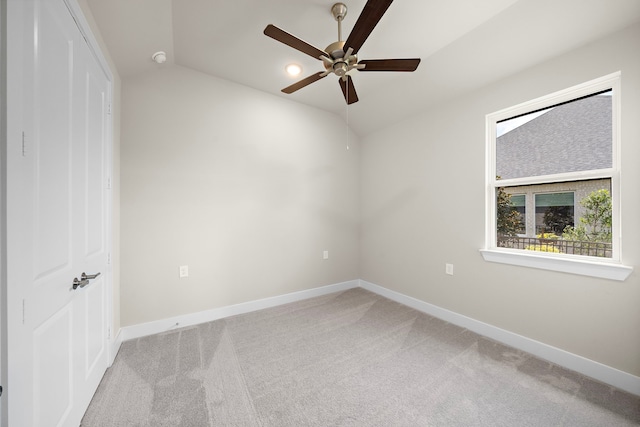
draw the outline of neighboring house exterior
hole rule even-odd
[[[610,179],[601,179],[559,183],[533,185],[504,188],[506,192],[512,196],[512,201],[521,214],[524,227],[519,234],[524,237],[534,237],[543,232],[559,232],[544,224],[544,213],[550,207],[561,207],[570,205],[570,210],[573,221],[570,225],[577,225],[580,217],[584,214],[585,209],[580,205],[580,201],[596,190],[605,188],[611,191]]]
[[[496,159],[497,175],[503,179],[531,177],[570,172],[604,169],[612,167],[612,120],[611,97],[606,95],[597,95],[591,97],[553,107],[539,116],[497,138],[496,143]],[[520,235],[526,237],[533,237],[542,232],[561,232],[564,226],[546,224],[544,220],[545,212],[552,209],[566,216],[566,225],[576,225],[585,211],[579,202],[593,191],[604,188],[611,191],[611,179],[593,179],[580,181],[505,187],[505,192],[511,195],[512,203],[522,216],[523,226]]]

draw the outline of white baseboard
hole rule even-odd
[[[508,331],[454,312],[417,299],[362,280],[358,284],[363,288],[397,302],[469,330],[561,366],[633,394],[640,396],[640,377],[627,373],[600,363],[566,351]]]
[[[327,294],[351,289],[359,286],[359,280],[354,280],[336,284],[324,286],[307,290],[295,292],[273,297],[208,310],[200,312],[182,315],[170,318],[121,328],[118,337],[121,337],[120,342],[167,331],[172,329],[194,325],[212,321],[227,317],[250,312],[281,305]]]

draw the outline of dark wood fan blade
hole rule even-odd
[[[345,50],[351,47],[353,50],[353,55],[357,53],[384,14],[391,4],[393,0],[368,0],[361,13],[344,45]]]
[[[291,47],[317,59],[320,59],[320,56],[328,56],[327,53],[288,33],[273,25],[269,24],[264,30],[264,34]]]
[[[420,62],[419,57],[414,59],[385,59],[363,60],[358,62],[358,65],[365,65],[365,68],[358,70],[361,71],[390,71],[411,72],[416,70]]]
[[[358,97],[351,77],[348,74],[346,83],[342,78],[339,78],[339,83],[346,101],[348,105],[358,102]]]
[[[308,85],[325,77],[327,75],[323,72],[319,72],[314,74],[287,87],[281,90],[285,93],[290,94]]]

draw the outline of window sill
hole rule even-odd
[[[588,276],[620,281],[624,281],[632,272],[634,268],[611,262],[600,262],[589,260],[562,258],[539,254],[514,252],[494,249],[482,249],[480,251],[485,261],[549,270]]]

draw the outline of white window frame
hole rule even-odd
[[[620,71],[612,74],[511,107],[486,115],[486,190],[485,203],[486,207],[485,246],[480,252],[486,261],[550,270],[622,281],[628,277],[634,269],[621,263],[620,173]],[[529,251],[517,249],[501,248],[497,246],[496,220],[496,188],[517,185],[527,185],[601,178],[611,178],[612,214],[612,258],[605,258],[576,255]],[[602,91],[612,88],[612,167],[607,169],[565,173],[541,176],[496,180],[496,124],[503,120],[542,109]]]

